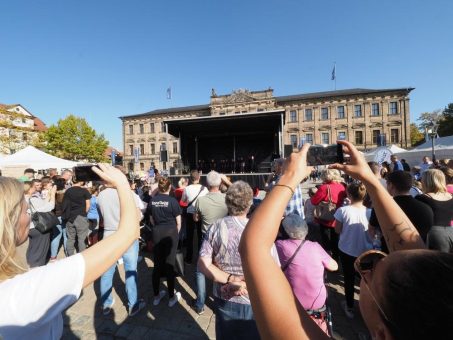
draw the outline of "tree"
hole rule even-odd
[[[433,123],[439,123],[439,122],[442,118],[441,110],[439,109],[438,109],[431,112],[427,112],[421,113],[419,118],[417,119],[422,122],[419,124],[419,128],[423,131],[427,128]]]
[[[102,134],[97,134],[95,130],[91,128],[85,119],[77,117],[71,114],[65,118],[58,121],[56,125],[51,125],[44,134],[44,138],[47,143],[46,147],[46,151],[58,157],[78,161],[88,161],[93,162],[106,161],[105,151],[109,143]]]
[[[424,135],[419,129],[415,123],[411,123],[410,126],[410,131],[411,145],[413,146],[417,146],[421,144],[425,141],[425,137]]]
[[[453,135],[453,103],[451,103],[442,111],[441,121],[439,126],[438,131],[439,136],[448,136]]]

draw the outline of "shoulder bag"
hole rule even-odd
[[[295,257],[301,248],[305,241],[306,240],[303,240],[294,253],[291,257],[282,268],[281,268],[283,272],[285,271],[292,262]]]
[[[316,205],[314,211],[314,217],[320,220],[327,221],[331,221],[335,220],[334,215],[337,208],[335,203],[332,202],[330,187],[331,186],[327,185],[328,198],[327,202],[323,201]]]
[[[31,221],[33,222],[35,229],[39,231],[40,233],[45,234],[51,232],[56,225],[60,224],[60,223],[56,215],[52,212],[39,212],[35,210],[30,198],[29,203],[30,203],[31,217]]]
[[[187,206],[188,207],[192,205],[193,203],[198,197],[204,189],[205,188],[202,184],[200,190],[198,193],[195,197],[195,198],[190,201]]]

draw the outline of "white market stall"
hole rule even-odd
[[[27,147],[13,154],[0,159],[0,168],[3,174],[5,175],[12,172],[17,173],[21,169],[22,171],[27,168],[32,168],[35,170],[44,170],[52,168],[55,168],[59,170],[72,168],[79,163],[59,158],[46,153],[32,146],[27,146]]]
[[[401,152],[397,154],[400,159],[405,159],[411,166],[420,164],[424,156],[432,157],[432,143],[429,139],[428,141],[409,151]],[[453,136],[435,138],[434,143],[436,159],[442,159],[444,158],[453,159]]]
[[[404,149],[399,147],[398,146],[393,144],[394,145],[392,145],[388,147],[379,147],[372,150],[364,154],[365,157],[367,161],[375,161],[381,164],[383,160],[389,162],[390,160],[390,156],[393,154],[397,154],[408,151]],[[379,162],[378,160],[377,158],[379,158]]]

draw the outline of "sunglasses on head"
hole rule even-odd
[[[361,277],[365,285],[384,320],[392,326],[395,327],[393,322],[390,321],[380,304],[373,293],[370,288],[370,278],[373,277],[369,275],[375,270],[377,264],[388,255],[382,251],[374,250],[369,250],[361,255],[356,259],[354,263],[354,267]]]

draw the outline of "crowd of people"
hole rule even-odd
[[[114,274],[119,262],[124,264],[128,316],[134,316],[147,306],[137,286],[137,267],[141,249],[151,251],[153,258],[152,286],[153,298],[149,303],[157,307],[168,293],[167,305],[170,309],[181,301],[176,275],[195,275],[195,298],[190,304],[196,313],[203,315],[207,296],[206,279],[213,281],[217,339],[260,339],[324,338],[334,335],[328,326],[329,318],[325,271],[342,271],[345,296],[342,306],[344,315],[352,319],[359,313],[354,297],[356,284],[360,285],[360,312],[373,338],[406,339],[449,338],[445,325],[453,316],[453,293],[450,283],[453,277],[453,159],[432,163],[425,157],[421,165],[412,168],[393,155],[390,164],[368,163],[350,142],[339,141],[350,160],[345,164],[334,164],[323,170],[309,168],[306,163],[308,144],[287,159],[277,159],[262,200],[246,182],[234,181],[215,171],[209,171],[204,182],[197,170],[191,171],[189,178],[182,177],[175,188],[168,177],[157,175],[145,181],[128,180],[122,167],[105,165],[93,168],[102,181],[85,182],[75,179],[69,169],[59,174],[52,170],[37,180],[34,169],[26,169],[19,179],[0,177],[0,307],[0,336],[7,340],[32,337],[60,339],[63,327],[61,313],[78,299],[83,288],[99,279],[102,313],[109,316],[115,303],[112,292]],[[59,222],[48,233],[35,227],[37,213],[53,213]],[[25,264],[18,258],[16,248],[28,240]],[[310,186],[305,196],[301,185],[307,178],[320,179],[322,183]],[[61,288],[50,291],[46,288],[56,283]],[[166,280],[166,289],[162,289],[161,280]],[[142,230],[150,230],[148,240]],[[186,270],[181,270],[181,261],[187,265]]]

